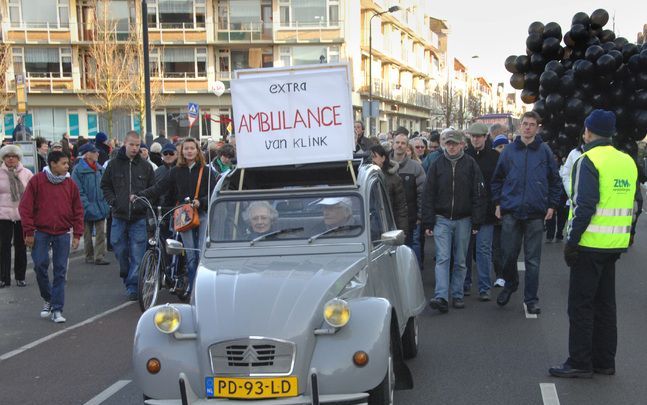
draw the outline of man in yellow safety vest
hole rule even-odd
[[[613,148],[610,138],[615,134],[615,116],[613,112],[602,110],[595,110],[585,119],[584,154],[575,162],[571,176],[572,192],[567,244],[564,250],[564,258],[571,270],[568,303],[568,312],[570,324],[569,335],[569,359],[560,366],[550,368],[549,373],[556,377],[568,377],[591,378],[594,373],[609,375],[615,374],[615,358],[617,343],[615,287],[615,263],[629,245],[632,217],[637,180],[636,164],[630,156]]]

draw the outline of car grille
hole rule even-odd
[[[214,375],[237,375],[272,374],[291,374],[294,362],[295,348],[293,343],[279,340],[264,338],[247,338],[222,342],[210,346],[209,350],[212,368]]]

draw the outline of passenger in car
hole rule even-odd
[[[279,215],[276,209],[267,202],[265,201],[253,201],[243,213],[243,220],[248,223],[247,235],[252,239],[259,236],[275,230],[275,225]]]

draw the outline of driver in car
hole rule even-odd
[[[357,225],[352,213],[352,202],[350,197],[328,197],[330,198],[325,198],[318,202],[317,205],[321,206],[323,211],[323,223],[315,228],[314,233],[319,233],[324,231],[342,226],[346,226]],[[338,232],[336,235],[345,235],[357,233],[356,229],[349,229],[347,230]]]
[[[264,234],[274,231],[276,221],[279,217],[277,210],[265,201],[253,201],[243,213],[243,219],[249,224],[247,234],[252,239]]]

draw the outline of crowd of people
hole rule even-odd
[[[30,248],[40,294],[44,302],[40,315],[57,323],[64,323],[65,282],[70,248],[77,249],[83,236],[85,263],[102,266],[110,264],[107,252],[114,251],[128,300],[138,300],[138,267],[147,247],[150,217],[154,214],[136,197],[145,197],[153,204],[169,209],[188,199],[199,212],[201,226],[179,233],[187,250],[187,267],[189,282],[183,294],[189,296],[200,254],[190,248],[199,248],[205,239],[207,197],[215,185],[218,176],[233,167],[236,157],[234,144],[210,141],[202,143],[192,138],[168,140],[162,132],[148,147],[136,131],[129,131],[121,144],[100,131],[93,140],[80,137],[74,142],[64,133],[60,141],[49,142],[41,137],[33,138],[36,148],[35,173],[23,165],[23,148],[3,141],[0,154],[0,289],[12,286],[11,267],[17,287],[26,287],[27,248]],[[172,224],[167,221],[161,226],[164,236],[170,236]],[[49,269],[50,257],[52,262],[51,281]]]

